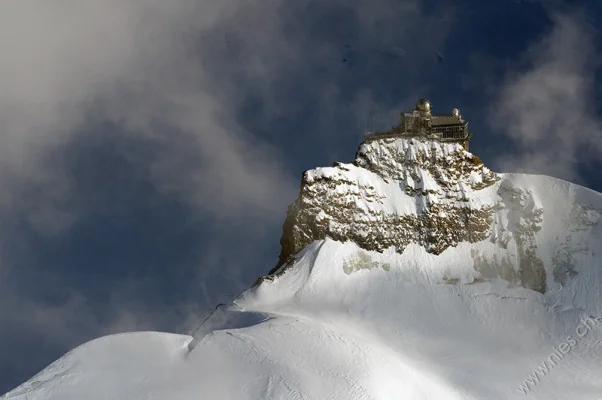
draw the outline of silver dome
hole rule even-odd
[[[420,112],[421,115],[429,115],[432,110],[432,106],[429,100],[425,99],[426,98],[421,98],[416,104],[416,105],[415,109]]]

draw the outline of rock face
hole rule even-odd
[[[328,237],[341,242],[352,241],[365,250],[381,252],[391,248],[402,254],[409,244],[421,245],[427,252],[436,255],[462,242],[475,243],[487,240],[502,250],[510,248],[512,261],[507,256],[472,254],[475,270],[482,276],[478,279],[502,278],[514,284],[542,292],[546,290],[546,270],[543,261],[538,257],[536,235],[541,228],[543,210],[537,206],[528,190],[516,188],[488,169],[479,158],[465,150],[460,144],[444,143],[421,138],[388,138],[361,143],[353,163],[336,163],[331,167],[308,170],[303,175],[299,197],[289,208],[280,243],[282,247],[278,264],[270,272],[271,277],[284,271],[295,263],[295,255],[310,243]],[[570,266],[564,262],[566,271],[558,271],[565,276],[571,276]]]
[[[462,241],[474,242],[484,240],[489,234],[495,205],[481,203],[475,194],[497,182],[496,175],[483,165],[479,158],[466,151],[458,144],[446,144],[427,140],[394,138],[377,140],[361,144],[353,164],[336,163],[333,167],[312,169],[304,173],[299,198],[289,207],[281,241],[282,249],[278,266],[285,264],[289,258],[314,240],[323,239],[327,236],[340,241],[352,240],[365,249],[381,251],[393,245],[400,254],[409,243],[417,243],[435,255]]]

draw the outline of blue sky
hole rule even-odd
[[[303,170],[339,161],[350,162],[365,130],[385,128],[397,123],[399,110],[411,108],[419,97],[429,97],[438,113],[459,107],[474,134],[470,149],[496,171],[548,174],[602,190],[600,173],[602,149],[600,88],[601,34],[596,22],[602,17],[602,5],[594,0],[398,1],[389,0],[263,1],[254,2],[194,0],[108,0],[103,2],[10,0],[0,14],[0,251],[0,394],[19,384],[75,346],[102,335],[137,329],[188,333],[216,303],[228,300],[276,264],[287,205],[295,199]]]

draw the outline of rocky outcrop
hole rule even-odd
[[[473,282],[502,279],[514,286],[520,286],[544,293],[549,283],[564,285],[579,273],[578,263],[591,255],[588,235],[602,220],[602,210],[567,199],[571,208],[560,217],[554,214],[546,218],[554,230],[555,218],[561,218],[560,231],[555,237],[543,233],[544,209],[540,204],[542,193],[532,193],[530,184],[510,175],[496,175],[487,168],[479,158],[468,152],[459,144],[447,144],[422,138],[384,138],[361,144],[353,163],[336,163],[331,167],[308,170],[303,175],[299,197],[289,207],[280,243],[282,247],[278,264],[270,271],[270,275],[257,280],[272,279],[294,265],[296,255],[309,244],[328,237],[342,242],[351,241],[367,252],[342,262],[345,273],[378,268],[389,271],[389,265],[381,265],[371,259],[370,251],[382,252],[386,249],[393,249],[401,255],[410,244],[420,245],[430,254],[438,255],[462,242],[482,243],[471,248],[469,260],[474,271]],[[445,283],[469,282],[458,276],[446,275]],[[563,199],[555,209],[564,206]]]
[[[557,244],[554,247],[552,259],[552,263],[553,269],[552,273],[554,280],[564,286],[567,282],[578,274],[578,259],[589,254],[591,250],[586,239],[590,230],[598,224],[602,218],[602,210],[574,203],[568,216],[563,221],[565,228],[564,237],[556,237]]]
[[[512,283],[541,292],[545,292],[547,279],[543,261],[537,255],[538,246],[535,235],[541,228],[543,208],[537,207],[531,194],[519,188],[514,188],[509,181],[503,181],[499,186],[497,193],[499,200],[497,208],[504,213],[498,216],[504,215],[505,223],[496,220],[492,229],[491,240],[506,250],[511,239],[516,249],[519,263],[516,272],[507,270],[505,276],[500,274],[501,277]],[[480,269],[479,265],[486,265],[482,262],[477,263],[475,258],[475,268]],[[495,268],[500,273],[508,268]]]
[[[290,261],[291,257],[313,241],[323,239],[327,236],[340,241],[353,241],[366,250],[381,251],[392,246],[401,254],[409,243],[417,243],[435,255],[463,241],[476,242],[489,237],[495,205],[480,200],[478,193],[494,184],[498,178],[481,161],[458,144],[446,144],[429,140],[393,138],[371,141],[361,144],[353,164],[335,163],[333,167],[312,169],[304,173],[299,198],[289,207],[281,241],[282,249],[278,265],[271,272]]]

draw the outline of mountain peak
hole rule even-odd
[[[494,184],[499,178],[483,164],[480,159],[467,151],[458,143],[444,143],[423,137],[391,137],[368,140],[360,145],[353,164],[337,163],[330,167],[312,169],[304,172],[299,198],[288,208],[288,215],[283,228],[282,249],[279,263],[275,271],[309,243],[329,237],[342,242],[352,241],[367,250],[383,251],[391,246],[401,253],[409,243],[417,243],[435,255],[462,241],[475,242],[487,238],[492,221],[495,205],[484,203],[478,193]]]
[[[494,184],[498,179],[479,158],[468,152],[468,144],[472,135],[458,109],[453,109],[451,115],[434,115],[431,102],[423,98],[417,102],[413,111],[400,113],[400,123],[389,130],[365,133],[365,142],[360,145],[353,164],[335,163],[332,167],[309,170],[304,173],[299,198],[289,207],[281,241],[282,249],[278,265],[271,272],[276,271],[290,260],[292,256],[314,240],[321,240],[327,236],[340,241],[353,241],[367,250],[381,251],[393,246],[400,254],[409,243],[417,243],[435,255],[462,241],[473,242],[483,240],[493,219],[494,204],[485,204],[476,193]]]
[[[495,174],[467,149],[467,142],[401,133],[368,136],[352,163],[305,171],[299,197],[290,207],[283,229],[281,260],[276,268],[229,304],[217,306],[190,337],[155,332],[111,336],[80,346],[1,399],[128,398],[162,398],[188,400],[203,392],[207,398],[234,399],[330,398],[421,399],[431,398],[455,400],[521,398],[528,394],[541,399],[556,397],[587,399],[599,388],[597,379],[583,379],[584,369],[600,376],[600,332],[592,328],[602,326],[600,315],[602,273],[598,249],[602,232],[602,194],[550,177],[516,174]],[[432,106],[421,100],[419,113],[431,112]],[[569,350],[573,362],[560,362]],[[542,379],[554,367],[555,379]]]

